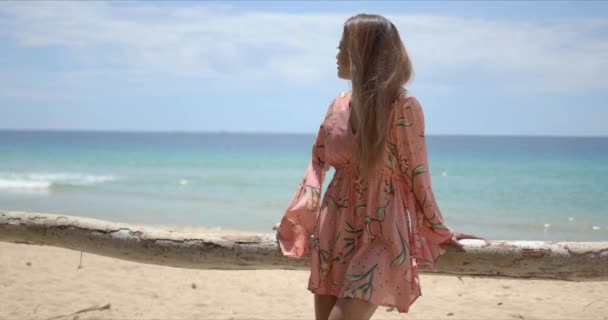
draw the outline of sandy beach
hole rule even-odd
[[[312,294],[306,290],[308,271],[278,270],[224,271],[220,270],[192,270],[135,263],[84,253],[80,269],[81,252],[59,248],[7,243],[0,242],[0,319],[310,319],[314,318]],[[496,279],[422,274],[421,278],[423,295],[412,307],[409,314],[400,314],[388,308],[380,307],[372,319],[608,319],[608,282],[577,282],[534,280]],[[217,229],[199,229],[184,227],[166,227],[171,230],[217,233]],[[90,308],[94,310],[78,312]]]

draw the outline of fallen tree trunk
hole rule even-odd
[[[82,251],[124,260],[182,268],[203,269],[309,269],[310,258],[296,259],[279,256],[274,234],[204,234],[175,232],[159,229],[64,215],[7,211],[0,211],[0,241],[16,243],[53,246]],[[582,281],[587,280],[608,280],[608,242],[567,242],[463,240],[466,252],[448,251],[439,259],[433,272],[457,275],[555,279]]]

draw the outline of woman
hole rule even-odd
[[[400,312],[407,312],[411,304],[421,295],[417,269],[432,268],[435,261],[450,246],[463,250],[457,240],[476,237],[455,232],[445,225],[432,191],[424,134],[424,121],[422,109],[415,97],[403,88],[410,78],[412,71],[410,60],[394,25],[382,16],[361,14],[346,20],[337,58],[339,78],[352,80],[352,89],[337,96],[331,104],[321,125],[312,149],[312,158],[303,180],[290,203],[281,222],[276,228],[280,250],[286,256],[298,258],[310,252],[313,256],[308,289],[315,294],[315,313],[317,319],[369,319],[379,305],[396,308]],[[321,188],[325,174],[330,165],[336,168],[335,174],[321,202]]]

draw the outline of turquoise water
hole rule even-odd
[[[0,209],[62,213],[132,223],[207,226],[270,232],[272,225],[282,217],[283,211],[301,179],[308,161],[313,135],[198,133],[155,133],[0,131]],[[454,229],[494,239],[608,241],[608,138],[521,137],[429,136],[427,140],[434,191],[448,224]],[[330,171],[325,184],[331,179]]]

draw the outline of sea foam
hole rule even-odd
[[[66,172],[52,173],[38,173],[33,172],[29,173],[0,173],[0,189],[20,191],[41,191],[63,186],[89,186],[116,180],[116,177],[112,175],[97,175],[81,173],[70,173]]]

